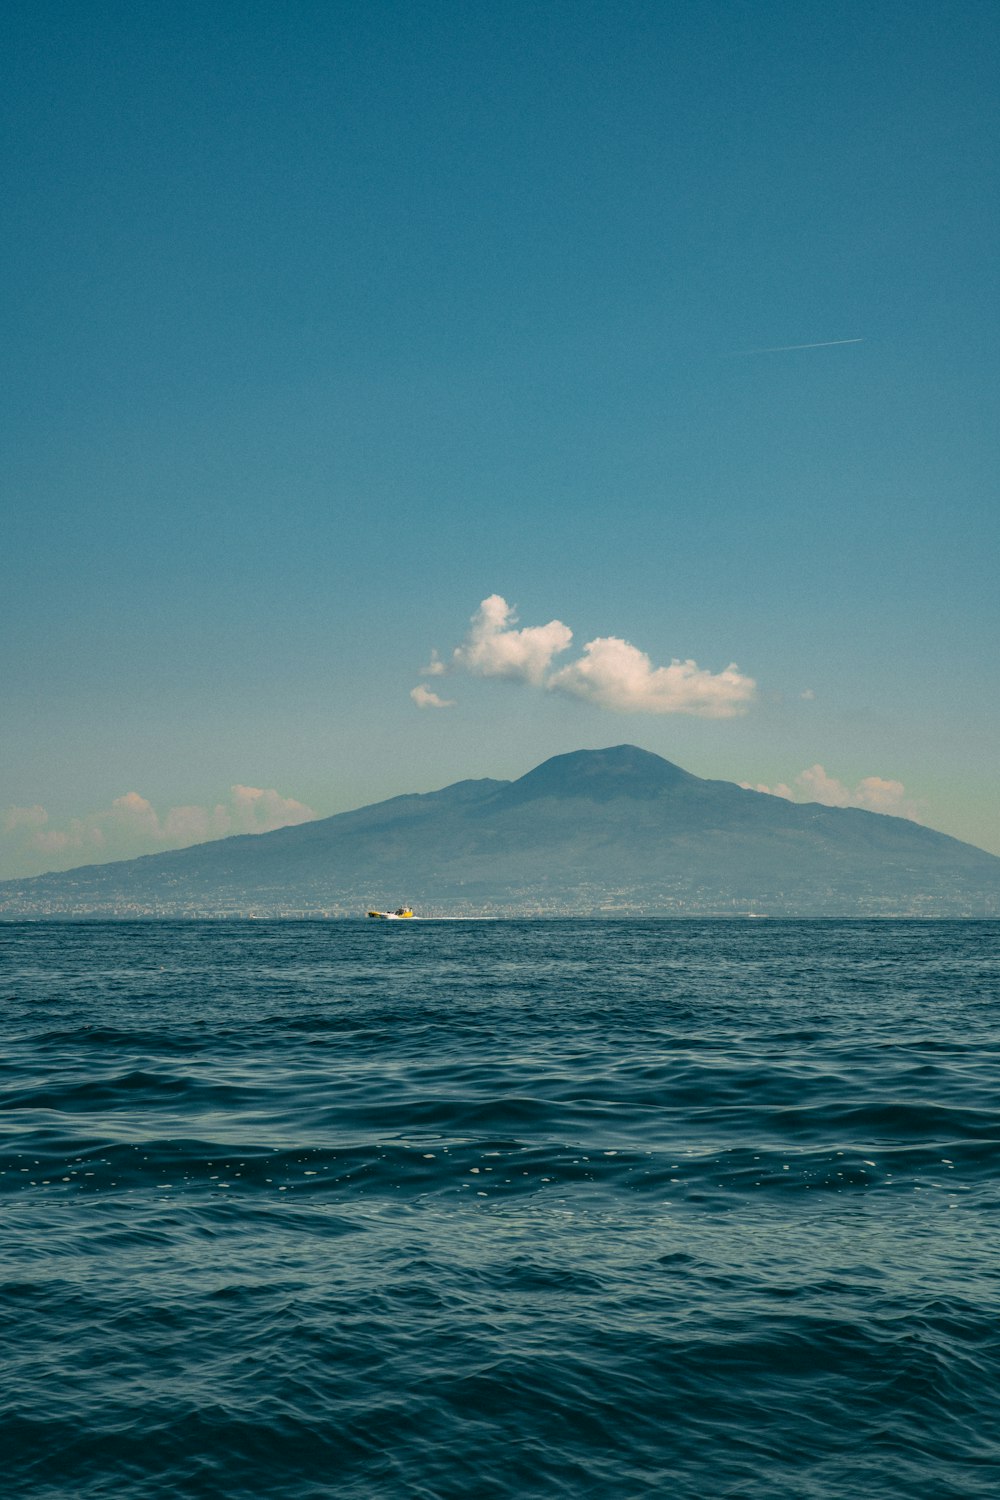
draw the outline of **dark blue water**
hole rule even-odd
[[[318,1500],[669,1496],[674,1500],[968,1500],[1000,1494],[1000,954],[997,923],[758,923],[434,923],[16,924],[0,927],[3,1063],[0,1078],[0,1465],[4,1495],[42,1500]]]

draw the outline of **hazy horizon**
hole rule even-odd
[[[178,822],[172,827],[168,822],[160,821],[159,836],[164,842],[163,848],[156,852],[179,851],[196,848],[199,844],[240,835],[258,835],[316,820],[306,816],[308,809],[299,809],[297,813],[285,808],[283,817],[274,807],[263,804],[254,805],[247,795],[257,789],[234,788],[232,792],[245,794],[242,798],[234,796],[230,809],[221,806],[215,810],[215,827],[200,830],[198,836],[192,836],[192,827],[186,829]],[[871,812],[879,816],[900,817],[929,828],[911,813],[883,810],[877,804],[883,794],[881,786],[869,791],[866,805],[864,798],[851,798],[847,788],[839,788],[840,796],[836,798],[828,778],[814,778],[812,789],[826,796],[826,800],[806,795],[796,797],[788,787],[778,790],[752,786],[747,783],[728,783],[756,793],[821,807],[849,808]],[[626,744],[566,752],[527,769],[521,776],[510,779],[469,777],[444,787],[414,788],[409,795],[428,796],[471,782],[487,782],[498,787],[510,786],[520,779],[529,779],[532,772],[555,761],[576,761],[580,756],[601,755],[611,751],[640,751],[641,755],[654,754],[636,746]],[[132,855],[110,855],[105,859],[93,857],[83,865],[69,865],[39,873],[46,874],[71,873],[98,865],[116,863],[138,856]],[[386,804],[379,802],[344,811],[366,811]],[[233,810],[242,808],[242,816],[234,819]],[[14,881],[33,878],[29,876],[11,877]],[[398,799],[394,797],[385,800],[390,803]],[[243,826],[229,826],[235,821]],[[252,826],[256,817],[257,826]]]

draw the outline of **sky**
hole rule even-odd
[[[551,754],[634,742],[694,771],[793,797],[899,813],[1000,854],[997,506],[1000,10],[979,1],[507,0],[352,0],[134,4],[10,0],[0,67],[4,280],[0,551],[0,879],[291,823],[469,777],[517,777]]]

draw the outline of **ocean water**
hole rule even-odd
[[[1000,929],[996,923],[536,922],[380,924],[361,921],[0,925],[0,1277],[0,1471],[7,1500],[320,1500],[666,1496],[674,1500],[992,1500],[1000,1491]]]

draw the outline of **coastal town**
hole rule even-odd
[[[606,887],[588,884],[557,892],[529,886],[506,893],[502,899],[458,891],[451,900],[414,901],[414,913],[423,920],[630,919],[780,920],[828,918],[941,920],[996,919],[1000,914],[1000,900],[992,896],[979,897],[957,894],[949,901],[939,890],[915,891],[903,899],[872,888],[859,890],[849,903],[833,888],[808,900],[800,893],[772,890],[764,899],[739,897],[719,890],[686,888],[680,882],[659,887],[626,886]],[[349,920],[366,916],[366,899],[348,891],[312,898],[271,893],[249,900],[245,891],[220,892],[208,900],[192,895],[130,900],[110,891],[103,901],[90,891],[84,901],[74,900],[71,886],[58,895],[32,890],[27,881],[21,889],[8,887],[0,898],[0,920]]]

